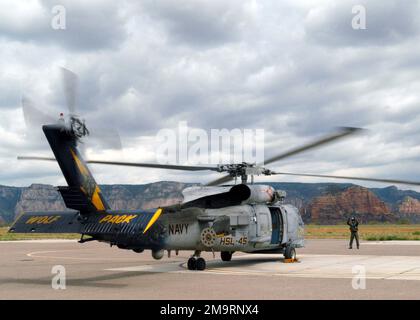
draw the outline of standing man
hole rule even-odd
[[[347,220],[347,224],[348,224],[350,228],[351,236],[350,240],[349,249],[352,249],[353,240],[356,239],[357,249],[359,249],[359,244],[358,227],[359,223],[357,219],[353,216]]]

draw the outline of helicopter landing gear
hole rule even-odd
[[[193,257],[189,258],[189,259],[187,263],[188,270],[196,270],[196,258]]]
[[[197,259],[196,264],[196,269],[200,271],[201,271],[205,270],[206,266],[206,263],[204,259],[200,257],[200,258]]]
[[[205,270],[206,266],[206,262],[204,258],[200,257],[200,251],[195,251],[194,255],[188,259],[187,266],[188,270],[196,270],[200,271]]]
[[[231,261],[232,257],[233,252],[232,254],[232,252],[222,251],[221,253],[221,257],[222,261]]]
[[[285,249],[284,255],[285,261],[286,262],[296,262],[298,261],[296,257],[296,251],[294,247],[290,245],[288,245]]]

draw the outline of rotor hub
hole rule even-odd
[[[86,126],[85,121],[75,116],[70,116],[69,125],[69,130],[70,134],[71,134],[78,139],[80,139],[84,137],[89,135],[89,131]]]
[[[247,178],[248,176],[271,175],[272,173],[270,170],[252,163],[243,162],[238,164],[226,164],[218,166],[218,172],[228,172],[229,175],[234,178],[241,177],[243,183],[247,183]]]

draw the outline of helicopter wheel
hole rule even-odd
[[[231,261],[232,257],[232,252],[222,251],[221,253],[221,257],[222,261]]]
[[[191,259],[190,257],[187,263],[187,266],[188,270],[197,270],[197,259],[195,257],[191,257]]]
[[[205,270],[206,266],[206,263],[204,259],[200,257],[196,261],[196,270],[202,271]]]
[[[291,259],[296,260],[296,252],[295,248],[291,246],[287,246],[285,250],[284,257],[287,259]]]

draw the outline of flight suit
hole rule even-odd
[[[359,242],[358,229],[358,225],[359,223],[357,219],[351,219],[349,218],[347,222],[350,228],[351,235],[350,239],[349,248],[352,249],[352,245],[355,238],[356,241],[357,247],[358,250],[359,248]]]

